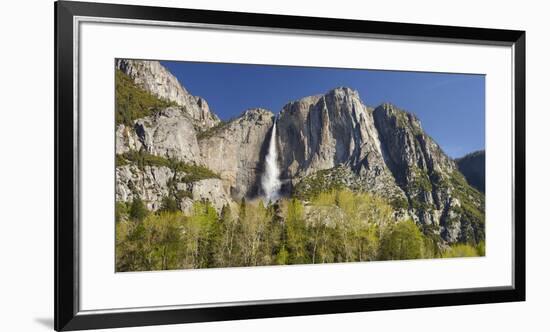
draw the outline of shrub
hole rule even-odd
[[[217,133],[219,132],[229,124],[235,120],[233,119],[229,119],[231,120],[225,121],[221,120],[216,124],[212,127],[197,133],[197,140],[200,140],[209,138],[213,136]]]
[[[183,180],[184,182],[188,183],[210,178],[220,178],[219,174],[218,174],[204,166],[187,163],[150,154],[143,149],[138,151],[132,150],[125,153],[120,157],[125,163],[130,162],[136,165],[141,169],[142,169],[146,166],[167,167],[171,169],[175,172],[181,172],[185,173]]]
[[[408,209],[409,205],[409,204],[406,198],[400,197],[396,197],[390,201],[390,205],[396,210],[404,210]]]
[[[162,200],[160,210],[159,208],[159,212],[175,212],[179,210],[178,204],[174,198],[168,197],[164,197]]]
[[[457,245],[452,245],[449,249],[444,252],[443,255],[444,258],[465,257],[474,257],[479,256],[478,250],[474,247],[470,245],[466,244],[455,244]]]
[[[218,174],[206,167],[205,166],[190,164],[182,162],[175,162],[174,168],[176,172],[185,172],[184,182],[188,183],[210,178],[221,178]]]
[[[343,169],[337,167],[330,169],[320,170],[302,179],[293,189],[294,196],[303,200],[309,200],[314,198],[323,193],[331,192],[331,191],[344,189],[343,178]]]
[[[136,165],[142,170],[145,166],[171,167],[173,163],[168,159],[158,156],[153,155],[146,152],[146,151],[142,149],[138,151],[134,150],[131,150],[123,154],[122,153],[122,157],[126,162],[130,162]]]
[[[127,164],[127,160],[121,155],[120,154],[116,154],[115,161],[116,168],[117,167],[123,166]]]

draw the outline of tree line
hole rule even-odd
[[[476,245],[462,244],[448,247],[441,244],[439,235],[435,234],[431,228],[421,228],[410,220],[397,220],[391,206],[383,199],[368,193],[354,193],[345,189],[321,193],[307,204],[295,198],[281,199],[275,203],[266,204],[261,200],[249,201],[241,200],[240,204],[224,205],[219,214],[208,200],[194,202],[192,212],[187,215],[177,209],[171,200],[166,200],[160,210],[154,213],[147,210],[138,197],[129,204],[117,203],[116,220],[116,271],[140,271],[197,268],[250,266],[286,264],[306,264],[449,257],[484,256],[484,242]]]

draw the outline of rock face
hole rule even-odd
[[[470,185],[477,189],[481,192],[485,193],[485,151],[481,150],[466,155],[456,160],[459,169],[466,179]]]
[[[179,107],[169,107],[152,116],[139,119],[134,122],[133,129],[121,124],[117,127],[116,134],[116,153],[121,154],[133,150],[139,151],[142,148],[150,154],[191,163],[201,163],[199,147],[197,142],[195,129],[187,115]]]
[[[374,109],[365,106],[356,91],[346,88],[337,88],[321,96],[307,97],[286,105],[280,115],[278,126],[283,176],[289,179],[294,193],[303,196],[324,184],[323,190],[336,186],[342,186],[358,191],[369,191],[387,197],[394,207],[450,242],[463,241],[478,241],[484,234],[484,197],[468,185],[458,170],[456,165],[424,131],[418,118],[389,104],[384,104]]]
[[[379,133],[386,163],[397,183],[406,193],[409,205],[409,212],[413,219],[426,226],[430,226],[448,242],[478,242],[484,239],[484,196],[476,190],[469,186],[454,162],[442,150],[424,131],[419,120],[413,114],[402,111],[390,104],[383,104],[374,110],[375,125]]]
[[[400,187],[406,192],[414,216],[421,222],[428,225],[439,224],[443,210],[449,207],[451,197],[445,188],[440,188],[434,181],[435,177],[449,177],[456,169],[454,162],[446,156],[436,143],[423,131],[419,120],[412,114],[404,112],[389,104],[385,104],[376,108],[374,112],[375,124],[380,134],[386,163]],[[431,209],[423,208],[430,205]]]
[[[396,179],[399,183],[406,182],[411,169],[416,167],[431,172],[449,173],[456,169],[454,162],[448,157],[444,153],[441,149],[423,130],[420,122],[416,116],[401,110],[390,104],[383,104],[374,110],[375,125],[379,132],[382,142],[387,163]]]
[[[147,166],[141,169],[134,165],[125,165],[116,168],[116,200],[123,202],[130,202],[138,195],[146,204],[149,210],[155,210],[160,208],[163,197],[168,197],[170,190],[169,181],[174,177],[174,173],[169,167],[155,167]]]
[[[197,135],[187,116],[177,108],[168,108],[155,115],[137,120],[133,129],[120,125],[117,130],[117,154],[144,149],[151,155],[177,160],[192,164],[203,165],[220,175],[221,179],[212,178],[191,182],[185,179],[185,174],[177,173],[167,167],[153,167],[147,166],[143,169],[133,166],[125,165],[117,168],[117,200],[129,202],[137,195],[146,201],[150,210],[157,210],[160,206],[163,198],[171,196],[173,192],[185,193],[179,200],[181,209],[186,212],[191,212],[193,200],[208,199],[219,212],[224,204],[246,197],[254,197],[258,195],[268,134],[273,126],[274,114],[264,109],[251,109],[246,111],[238,118],[226,124],[212,128]]]
[[[404,198],[404,193],[396,184],[385,164],[379,137],[374,124],[373,111],[362,103],[357,92],[348,88],[337,88],[322,96],[309,97],[287,104],[281,112],[278,124],[279,128],[279,142],[283,177],[290,179],[294,186],[301,178],[321,170],[331,169],[338,166],[346,166],[353,170],[356,175],[362,178],[362,189],[366,191],[372,191],[389,197]]]
[[[267,140],[273,124],[274,116],[271,112],[264,109],[251,109],[246,111],[238,118],[228,123],[199,135],[199,145],[202,159],[206,166],[219,174],[224,182],[224,186],[234,199],[239,199],[243,197],[253,197],[258,194],[260,179],[263,168],[263,160],[267,146]]]
[[[188,186],[188,190],[191,192],[193,200],[209,200],[213,205],[217,211],[221,211],[222,207],[227,204],[227,205],[231,205],[231,197],[229,196],[224,188],[222,180],[213,178],[211,179],[206,179],[195,182]],[[184,212],[191,212],[191,210],[184,207]]]
[[[154,211],[158,210],[162,205],[162,200],[166,197],[171,197],[175,192],[180,208],[187,213],[191,213],[193,206],[193,201],[197,201],[208,199],[219,213],[224,205],[233,203],[230,196],[224,190],[222,180],[214,178],[206,179],[190,182],[185,179],[185,173],[179,173],[167,167],[161,166],[146,166],[142,168],[135,165],[125,165],[116,168],[116,200],[122,202],[131,202],[134,198],[139,197],[144,201],[148,209]]]
[[[216,115],[210,112],[208,104],[203,98],[192,96],[188,92],[169,71],[156,61],[125,60],[117,59],[115,67],[128,75],[136,85],[157,97],[174,102],[174,105],[161,110],[152,115],[135,120],[131,126],[119,124],[116,130],[116,154],[124,156],[128,153],[138,153],[158,157],[167,165],[172,161],[178,161],[190,165],[204,165],[197,140],[197,131],[204,131],[218,124],[220,120]],[[166,166],[152,165],[137,165],[133,162],[129,165],[118,165],[116,169],[116,201],[129,202],[139,196],[146,204],[149,209],[154,211],[160,208],[164,198],[175,198],[183,211],[191,212],[193,200],[209,199],[219,212],[224,204],[231,203],[230,197],[223,189],[223,182],[216,178],[194,178],[183,172]]]
[[[191,95],[169,71],[157,61],[117,59],[115,64],[117,68],[132,78],[137,85],[156,96],[173,102],[180,106],[193,122],[194,125],[200,130],[204,130],[213,127],[221,121],[215,114],[211,112],[207,103],[203,98]]]

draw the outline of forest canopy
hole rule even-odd
[[[156,212],[149,212],[138,197],[130,203],[118,203],[116,217],[116,271],[139,271],[199,268],[321,263],[358,262],[364,261],[479,256],[484,255],[484,243],[443,246],[439,243],[428,228],[422,229],[410,219],[398,218],[391,206],[384,199],[368,193],[354,193],[348,190],[334,190],[329,192],[323,192],[307,203],[294,198],[281,199],[274,204],[265,204],[262,200],[248,201],[242,200],[239,204],[225,205],[219,214],[209,201],[195,201],[191,213],[186,214],[171,206],[167,199],[165,207]]]

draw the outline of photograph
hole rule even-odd
[[[548,150],[550,23],[544,2],[460,1],[365,1],[133,0],[29,0],[3,2],[3,79],[2,156],[2,274],[0,331],[210,332],[373,331],[472,332],[536,331],[547,325],[550,292],[548,199],[550,186]]]
[[[425,72],[228,63],[126,59],[117,58],[114,62],[115,115],[113,126],[115,133],[115,272],[122,272],[306,264],[343,263],[485,256],[485,74]]]

